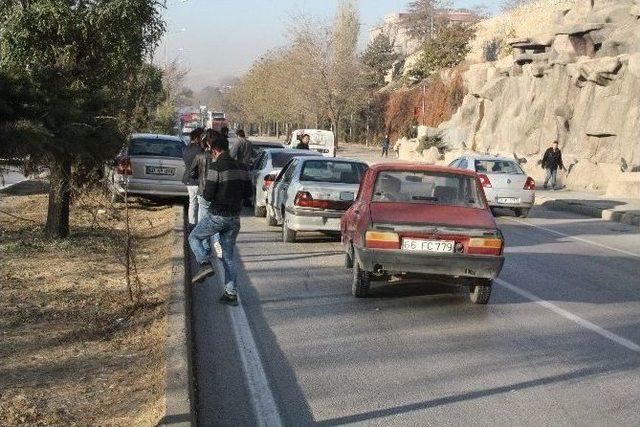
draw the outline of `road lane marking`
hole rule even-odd
[[[550,233],[565,237],[588,244],[625,254],[631,256],[640,258],[640,254],[620,249],[615,248],[599,243],[595,242],[575,236],[573,236],[554,230],[541,226],[533,224],[520,220],[513,218],[505,218],[511,221],[523,224],[528,226],[546,231]]]
[[[640,345],[637,344],[625,338],[615,334],[572,313],[557,306],[548,301],[544,300],[529,292],[501,279],[494,279],[495,282],[509,290],[538,304],[543,307],[563,317],[612,341],[635,352],[640,353]]]

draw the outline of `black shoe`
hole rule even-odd
[[[237,306],[238,304],[238,299],[237,295],[233,295],[226,292],[221,296],[220,301],[221,303],[233,306]]]
[[[215,270],[211,264],[210,263],[206,263],[201,265],[199,270],[192,278],[192,284],[195,284],[204,281],[206,278],[215,274]]]

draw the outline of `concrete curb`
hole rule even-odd
[[[602,208],[573,201],[569,202],[562,200],[553,199],[537,196],[536,203],[544,207],[554,210],[576,213],[590,217],[636,226],[640,226],[640,213],[636,212],[632,212]]]
[[[176,215],[174,230],[175,238],[173,249],[173,262],[170,295],[167,310],[167,337],[165,350],[166,358],[166,404],[165,415],[158,425],[165,426],[188,426],[195,425],[195,412],[193,408],[191,396],[191,369],[189,345],[188,303],[185,290],[184,227],[184,207],[175,207]]]

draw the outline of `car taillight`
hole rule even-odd
[[[535,190],[536,188],[535,180],[533,178],[529,177],[528,177],[523,188],[523,189],[528,190]]]
[[[492,185],[487,175],[483,174],[479,174],[478,177],[480,179],[481,183],[484,188],[492,188]]]
[[[502,252],[504,243],[503,239],[492,237],[490,238],[470,238],[468,244],[468,253],[471,254],[496,255],[500,255]]]
[[[117,173],[121,175],[132,175],[133,173],[132,165],[130,160],[128,157],[124,157],[119,160],[116,167]]]
[[[365,235],[365,244],[367,248],[390,249],[400,249],[400,238],[398,234],[394,232],[371,231],[367,231]]]
[[[312,208],[321,209],[342,210],[346,210],[350,207],[353,202],[351,201],[342,201],[324,200],[320,200],[314,199],[310,193],[305,191],[298,191],[294,200],[294,205],[300,207]]]

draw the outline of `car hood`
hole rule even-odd
[[[442,225],[464,227],[497,228],[494,218],[490,211],[486,209],[481,209],[451,206],[432,205],[423,203],[415,203],[373,202],[370,209],[372,222],[376,223],[407,224],[421,224]]]

